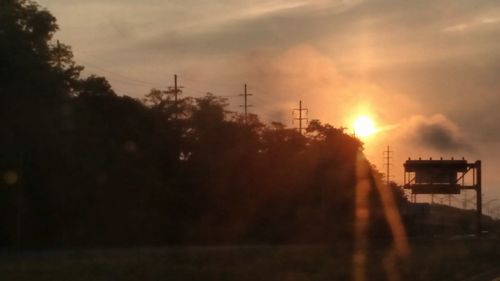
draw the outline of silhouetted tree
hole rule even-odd
[[[0,169],[4,172],[10,169],[23,175],[23,181],[17,186],[22,192],[23,246],[30,247],[114,246],[176,243],[309,242],[348,239],[352,228],[357,167],[363,144],[340,128],[313,119],[304,134],[278,123],[263,124],[256,115],[249,115],[245,123],[243,116],[227,110],[227,100],[210,93],[198,98],[182,97],[175,103],[172,92],[152,89],[142,101],[115,93],[106,78],[93,75],[86,78],[80,78],[81,68],[73,62],[70,47],[51,40],[57,26],[54,16],[28,0],[8,0],[0,2],[0,137]],[[13,245],[16,189],[0,189],[0,226],[0,238],[4,246]]]
[[[100,77],[92,75],[84,79],[80,80],[78,91],[79,95],[86,96],[105,96],[107,95],[116,96],[116,94],[109,83],[105,77]]]

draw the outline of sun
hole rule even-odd
[[[369,137],[377,132],[377,129],[374,122],[370,117],[364,115],[356,118],[354,122],[354,131],[356,136],[363,138]]]

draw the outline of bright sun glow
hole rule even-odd
[[[356,136],[364,138],[372,135],[377,132],[377,130],[375,124],[371,118],[367,116],[358,116],[354,122],[354,131],[356,135]]]

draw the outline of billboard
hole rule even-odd
[[[405,177],[408,173],[409,182],[405,184],[405,188],[411,189],[413,194],[460,194],[460,187],[457,183],[459,173],[465,173],[468,169],[468,165],[466,160],[409,160],[404,163],[405,171]]]

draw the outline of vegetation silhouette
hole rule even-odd
[[[52,37],[58,28],[55,17],[30,0],[1,0],[0,6],[0,166],[2,177],[0,192],[0,245],[3,249],[15,246],[17,240],[23,248],[103,247],[181,244],[276,243],[310,243],[352,240],[357,158],[364,148],[359,139],[345,133],[343,129],[312,120],[303,134],[280,123],[265,124],[255,115],[249,115],[246,123],[242,115],[226,110],[227,101],[210,93],[202,97],[181,97],[176,104],[172,93],[154,89],[141,100],[118,95],[104,77],[94,76],[84,78],[79,75],[83,68],[74,63],[70,46],[53,42]],[[373,182],[382,176],[374,170],[371,176],[372,237],[385,237],[389,234]],[[400,206],[407,201],[397,184],[392,185],[391,189]]]

